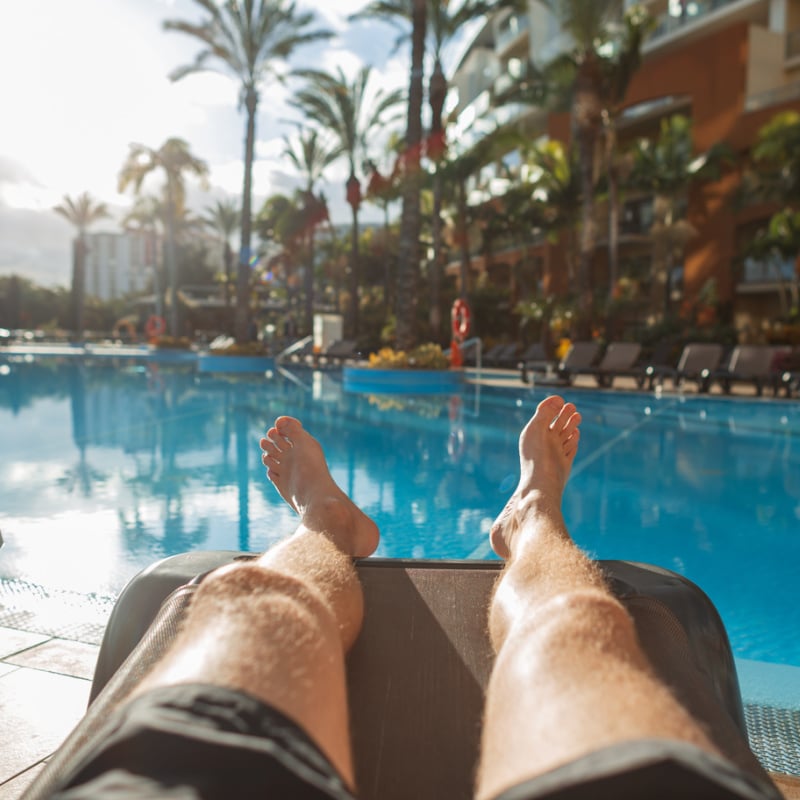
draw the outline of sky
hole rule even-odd
[[[33,2],[0,1],[0,275],[16,273],[45,286],[69,285],[71,225],[52,210],[67,195],[75,197],[85,191],[109,206],[114,218],[96,224],[91,231],[120,230],[118,222],[133,202],[132,193],[117,193],[117,175],[134,141],[158,149],[170,136],[186,139],[192,152],[209,165],[209,190],[190,187],[190,202],[196,214],[224,197],[241,198],[245,117],[238,109],[238,83],[211,71],[172,82],[167,76],[175,68],[192,62],[200,46],[189,35],[163,30],[163,19],[201,20],[202,8],[191,0],[37,0]],[[334,39],[299,50],[292,66],[334,70],[340,66],[350,78],[363,63],[373,65],[375,85],[388,89],[408,86],[408,47],[392,53],[397,31],[383,22],[348,23],[346,16],[365,7],[367,0],[300,0],[300,6],[314,9],[321,25],[337,33]],[[254,169],[254,209],[275,192],[292,193],[301,181],[284,155],[284,136],[293,132],[301,118],[285,101],[301,84],[295,81],[286,88],[273,83],[263,89],[257,119],[256,163]],[[334,223],[347,222],[350,212],[344,201],[345,164],[339,162],[327,172],[325,189]]]

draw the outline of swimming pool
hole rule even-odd
[[[257,440],[277,414],[296,414],[324,446],[336,481],[378,522],[383,535],[379,556],[424,558],[485,558],[489,525],[517,483],[517,434],[546,391],[468,386],[454,396],[379,397],[344,393],[338,373],[299,373],[294,377],[224,379],[187,370],[137,365],[38,362],[0,364],[0,525],[6,544],[0,552],[0,582],[113,597],[136,571],[162,556],[193,549],[261,550],[293,529],[297,521],[264,476]],[[800,403],[789,401],[663,396],[571,390],[565,393],[583,411],[582,440],[564,502],[565,517],[576,540],[594,556],[649,562],[680,572],[698,583],[719,607],[738,659],[800,668],[800,592],[796,579],[800,553]]]

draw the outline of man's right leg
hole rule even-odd
[[[685,742],[712,754],[721,755],[710,739],[654,673],[639,644],[631,616],[607,588],[597,567],[578,549],[569,536],[561,512],[562,495],[578,445],[580,416],[574,406],[555,396],[544,400],[520,436],[521,477],[519,486],[491,531],[492,548],[508,562],[494,596],[490,613],[490,631],[497,658],[487,693],[481,766],[478,781],[478,797],[487,800],[506,789],[609,746],[625,741],[664,739]]]

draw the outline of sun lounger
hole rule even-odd
[[[714,371],[711,376],[711,383],[718,382],[726,394],[730,393],[733,384],[740,383],[752,384],[756,391],[757,396],[761,396],[765,386],[771,386],[773,394],[777,394],[780,375],[776,365],[778,357],[786,348],[767,345],[740,345],[735,347],[730,356],[727,366]]]
[[[625,376],[640,377],[642,368],[635,366],[642,349],[640,343],[612,342],[608,346],[600,362],[597,366],[575,371],[575,374],[586,374],[594,376],[598,386],[606,388],[612,386],[615,378]]]
[[[505,343],[507,344],[497,345],[489,350],[484,356],[483,361],[484,365],[494,367],[516,367],[518,360],[518,356],[521,346],[517,343]]]
[[[355,340],[344,339],[335,341],[325,350],[321,353],[314,355],[314,362],[315,366],[322,365],[330,365],[341,364],[348,361],[357,360],[360,356]]]
[[[682,387],[687,380],[697,383],[698,392],[706,392],[709,388],[713,372],[718,368],[723,356],[724,350],[723,346],[719,344],[699,343],[685,345],[680,358],[677,367],[659,366],[647,370],[647,377],[651,391],[657,382],[661,386],[666,378],[671,378],[674,388]]]
[[[535,342],[528,346],[518,358],[518,362],[516,366],[521,369],[524,365],[528,364],[528,370],[535,369],[542,371],[547,371],[548,367],[553,368],[554,364],[553,360],[548,358],[546,350],[544,346],[541,342]]]
[[[573,342],[562,361],[553,369],[551,365],[540,366],[533,362],[521,363],[521,381],[528,384],[531,380],[538,385],[571,385],[574,376],[593,367],[600,352],[600,344],[595,341]]]
[[[479,743],[483,698],[493,659],[485,620],[489,601],[501,562],[399,561],[369,558],[356,563],[366,596],[364,628],[347,661],[353,744],[360,795],[365,800],[458,800],[471,798]],[[711,732],[715,730],[707,697],[716,695],[743,733],[745,724],[737,677],[728,640],[717,612],[705,594],[680,575],[655,567],[619,561],[598,562],[609,577],[611,587],[633,616],[642,645],[655,668]],[[48,787],[74,763],[82,743],[92,739],[110,711],[125,698],[174,637],[195,587],[189,584],[196,575],[248,555],[229,551],[210,551],[174,556],[154,565],[132,581],[120,597],[111,616],[99,654],[88,713],[32,784],[24,800],[39,800],[48,796]]]

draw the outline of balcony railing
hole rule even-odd
[[[524,32],[528,30],[529,24],[527,15],[523,14],[512,14],[501,25],[496,37],[495,44],[495,48],[497,52],[501,52],[519,38]]]
[[[768,260],[758,260],[751,258],[745,259],[741,283],[772,283],[793,281],[795,277],[795,263],[793,259],[780,259],[776,257]]]
[[[674,15],[668,13],[659,17],[658,24],[655,30],[650,37],[650,41],[654,41],[662,37],[683,29],[694,24],[705,17],[725,7],[740,1],[741,0],[699,0],[696,2],[688,3],[683,6],[682,14]]]

